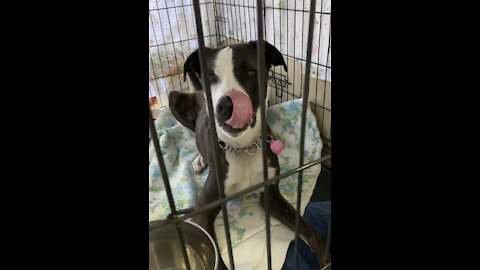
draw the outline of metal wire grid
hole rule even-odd
[[[226,205],[228,201],[258,189],[264,188],[266,236],[268,261],[268,269],[271,269],[271,255],[270,224],[268,198],[269,185],[297,172],[298,174],[297,204],[296,209],[300,209],[301,197],[301,191],[303,180],[303,170],[330,159],[330,155],[324,155],[322,158],[304,165],[305,122],[309,99],[304,97],[302,106],[300,154],[300,167],[269,178],[266,166],[266,143],[263,139],[262,152],[263,156],[264,182],[251,187],[226,197],[223,191],[223,185],[222,181],[217,181],[220,192],[220,199],[192,212],[187,212],[183,209],[179,210],[175,207],[154,123],[153,112],[149,110],[150,131],[159,163],[170,207],[171,213],[167,219],[154,222],[150,229],[169,223],[176,223],[177,233],[186,267],[190,269],[189,263],[181,230],[178,223],[200,213],[221,206],[224,219],[224,226],[228,249],[230,269],[235,269],[230,238],[230,232]],[[206,38],[215,36],[218,44],[225,43],[229,44],[237,42],[244,38],[249,39],[250,31],[241,32],[235,36],[235,32],[228,28],[227,23],[230,18],[233,26],[233,16],[222,17],[221,14],[228,14],[228,5],[223,2],[210,2],[200,3],[194,0],[193,4],[180,6],[171,5],[170,7],[177,8],[193,7],[195,16],[196,36],[192,40],[198,39],[198,47],[202,70],[206,69],[204,55]],[[284,91],[293,98],[305,96],[309,97],[310,87],[310,76],[305,76],[301,86],[302,91],[298,97],[288,92],[288,86],[296,84],[288,81],[284,75],[273,71],[269,74],[277,93],[276,98],[282,98]],[[308,12],[308,26],[306,54],[305,64],[305,74],[310,74],[312,63],[312,51],[314,23],[316,14],[331,15],[321,10],[316,12],[316,0],[311,0],[309,10],[302,10],[292,9],[296,11]],[[240,18],[241,12],[236,13],[233,7],[244,7],[256,10],[256,21],[249,21],[250,27],[254,25],[257,29],[255,39],[261,41],[265,40],[265,29],[264,24],[266,7],[261,1],[257,0],[255,5],[231,5],[230,14]],[[215,26],[216,34],[205,36],[203,31],[204,23],[202,24],[201,5],[214,4]],[[262,125],[262,137],[266,137],[265,98],[266,82],[263,81],[263,75],[259,72],[259,82]],[[210,125],[214,126],[213,107],[211,98],[210,85],[208,79],[203,78],[202,83],[206,93]],[[298,270],[298,249],[300,212],[297,211],[295,227],[295,244],[294,261]],[[265,65],[263,56],[264,52],[263,42],[259,42],[260,46],[257,47],[258,65],[258,70],[263,71]],[[214,171],[217,176],[221,175],[221,169],[219,165],[218,154],[219,149],[215,148],[214,154],[215,166]],[[328,50],[328,58],[326,68],[326,73],[331,69],[329,65],[330,51],[330,35],[329,33]],[[217,137],[216,130],[212,129],[212,145],[216,145]],[[327,238],[327,254],[330,249],[330,237],[331,227],[329,226]],[[165,7],[158,7],[153,11],[165,10],[169,8],[165,0]],[[314,111],[319,107],[324,110],[332,110],[321,105],[315,104]],[[236,40],[232,40],[226,35],[226,31],[233,35]],[[170,72],[170,76],[180,76],[180,72]],[[167,46],[167,42],[159,45],[158,43],[151,47]],[[317,96],[318,79],[314,89]],[[327,83],[325,81],[324,96],[326,92]],[[162,77],[153,76],[153,81]],[[272,11],[281,9],[272,7]],[[191,40],[180,40],[179,43]],[[248,15],[244,12],[244,18]],[[163,70],[161,74],[165,77]],[[222,28],[221,23],[225,24]]]
[[[189,14],[193,14],[193,3],[189,0],[185,1],[159,0],[151,0],[149,12],[149,29],[150,33],[149,48],[149,74],[150,96],[155,96],[159,98],[158,102],[161,107],[167,106],[166,93],[174,90],[185,91],[188,87],[188,82],[183,82],[183,63],[190,53],[197,49],[197,35],[194,28],[190,26],[195,25],[194,18]],[[206,31],[204,37],[208,45],[217,45],[214,20],[204,20],[203,27]],[[200,2],[202,16],[207,18],[214,17],[213,1],[206,1],[204,0]],[[180,26],[178,22],[184,22]],[[177,6],[178,2],[183,3]]]
[[[152,37],[150,41],[150,74],[149,79],[151,96],[156,96],[159,107],[168,106],[167,93],[174,90],[188,91],[188,82],[183,82],[183,63],[187,56],[197,48],[197,35],[194,31],[195,23],[192,18],[193,4],[190,0],[151,0],[150,15],[150,31]],[[273,68],[269,75],[269,83],[275,90],[276,95],[268,100],[271,105],[303,97],[302,91],[306,68],[306,52],[307,18],[310,10],[308,6],[309,0],[294,1],[290,0],[267,0],[263,6],[264,30],[265,39],[279,49],[287,61],[289,68],[288,74],[279,67]],[[313,44],[313,52],[311,64],[310,104],[316,117],[324,144],[328,152],[331,145],[331,86],[330,81],[331,73],[330,54],[331,56],[330,0],[323,0],[314,8],[315,22]],[[215,47],[253,40],[257,39],[257,32],[256,3],[252,0],[224,0],[210,1],[202,0],[200,6],[206,46]]]

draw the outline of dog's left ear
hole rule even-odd
[[[201,82],[202,76],[201,72],[199,55],[198,50],[193,51],[186,60],[184,64],[184,81],[186,81],[187,75],[188,75],[196,91],[197,90],[202,90],[202,86]],[[209,54],[211,49],[207,47],[205,47],[205,52],[208,58],[208,54]]]
[[[202,107],[204,100],[203,93],[198,91],[187,93],[177,91],[173,91],[168,94],[169,106],[171,111],[174,116],[181,124],[195,132],[196,120],[200,110]]]
[[[274,66],[282,65],[283,66],[285,71],[287,72],[287,66],[282,55],[275,46],[272,45],[266,41],[264,41],[265,47],[266,60],[265,65],[266,63],[267,68],[269,68],[273,65]],[[249,44],[253,46],[256,50],[258,41],[250,41]]]

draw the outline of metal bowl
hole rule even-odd
[[[149,270],[175,270],[186,269],[176,229],[174,224],[169,224],[164,221],[152,221],[149,225]],[[194,223],[188,221],[184,221],[178,224],[182,232],[185,243],[187,254],[190,264],[192,270],[216,270],[217,268],[219,255],[215,244],[211,236],[202,228]]]

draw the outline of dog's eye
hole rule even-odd
[[[253,77],[254,76],[256,75],[256,71],[254,70],[250,70],[248,73],[248,75]]]
[[[214,70],[210,70],[209,73],[209,77],[212,78],[216,78],[217,75],[215,74]]]
[[[209,76],[209,78],[212,83],[216,83],[218,82],[218,78],[214,71],[212,70],[210,70],[209,74],[208,78]]]

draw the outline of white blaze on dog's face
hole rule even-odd
[[[237,58],[241,55],[235,55],[235,64],[240,65],[235,71],[234,66],[234,53],[232,47],[226,47],[219,51],[213,64],[211,78],[211,85],[212,101],[214,105],[217,132],[219,139],[234,147],[243,147],[251,145],[258,137],[261,130],[261,113],[258,98],[259,94],[257,83],[258,79],[256,65],[249,66],[241,60]],[[248,75],[243,77],[251,83],[246,84],[244,81],[240,84],[239,80],[242,75],[238,73],[239,69]],[[245,89],[249,86],[254,86],[253,89]],[[235,118],[236,121],[227,121]],[[268,94],[265,102],[268,102]],[[234,113],[239,115],[233,115]]]
[[[259,138],[261,131],[261,116],[259,100],[260,92],[258,86],[256,41],[255,42],[232,45],[223,48],[211,49],[207,48],[207,57],[208,76],[207,78],[210,82],[216,129],[219,139],[232,146],[237,148],[246,147],[253,143]],[[266,76],[271,65],[283,65],[286,71],[286,65],[281,54],[271,45],[265,42],[266,54]],[[190,65],[184,69],[187,71],[194,70],[196,78],[193,79],[190,72],[190,78],[193,83],[195,88],[201,88],[201,77],[195,68],[199,68],[197,63],[190,63],[196,59],[190,60],[191,55],[187,60],[186,65]],[[266,105],[269,97],[269,87],[265,99]],[[199,58],[195,54],[194,58]]]

